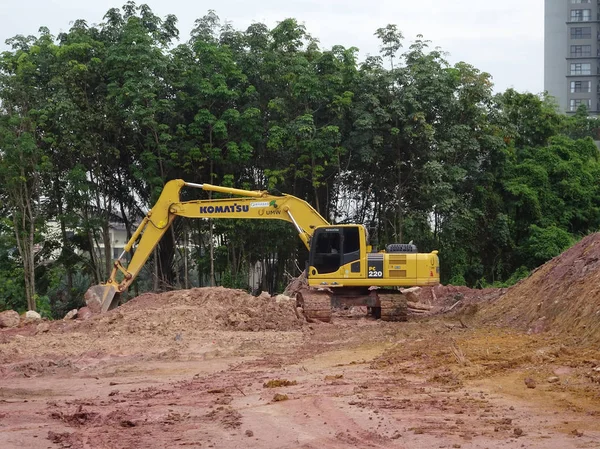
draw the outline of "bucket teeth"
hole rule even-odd
[[[119,302],[119,293],[114,285],[109,285],[103,284],[90,287],[85,294],[84,297],[87,306],[95,313],[103,313],[118,306]]]

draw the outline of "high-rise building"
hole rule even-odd
[[[573,114],[582,103],[586,105],[591,115],[597,115],[600,111],[600,0],[545,0],[544,78],[544,89],[557,100],[561,111]]]

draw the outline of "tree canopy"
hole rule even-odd
[[[293,194],[308,201],[330,222],[357,222],[369,227],[375,245],[413,240],[421,251],[440,250],[442,282],[475,286],[514,282],[588,233],[600,230],[600,154],[596,145],[598,122],[583,109],[570,116],[559,114],[549,97],[511,90],[494,94],[491,76],[464,62],[451,64],[421,36],[407,44],[397,25],[389,24],[373,31],[381,43],[381,54],[360,59],[357,47],[322,48],[316,38],[292,17],[271,28],[258,22],[240,31],[211,11],[197,20],[190,36],[180,43],[176,16],[157,17],[148,6],[128,2],[121,8],[109,9],[98,26],[76,19],[68,31],[55,36],[45,27],[35,36],[16,36],[6,41],[11,48],[0,55],[0,303],[0,308],[36,309],[58,316],[81,303],[84,290],[108,277],[115,249],[110,237],[111,226],[122,225],[129,237],[168,180],[176,179]],[[283,223],[230,220],[179,220],[162,241],[135,284],[134,291],[207,285],[213,280],[222,285],[249,288],[248,272],[260,267],[259,289],[279,291],[290,275],[296,275],[306,256],[292,228]]]

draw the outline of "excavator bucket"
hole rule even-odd
[[[97,312],[103,313],[118,306],[120,297],[120,294],[114,285],[100,284],[89,288],[85,294],[84,297],[87,306],[94,312],[99,313]]]

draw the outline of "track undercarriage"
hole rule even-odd
[[[408,312],[406,298],[400,291],[391,289],[377,289],[342,287],[329,289],[322,289],[311,287],[303,287],[296,295],[297,306],[302,308],[308,321],[320,321],[327,322],[331,321],[332,308],[341,307],[366,306],[373,317],[386,321],[406,321],[408,317]]]

